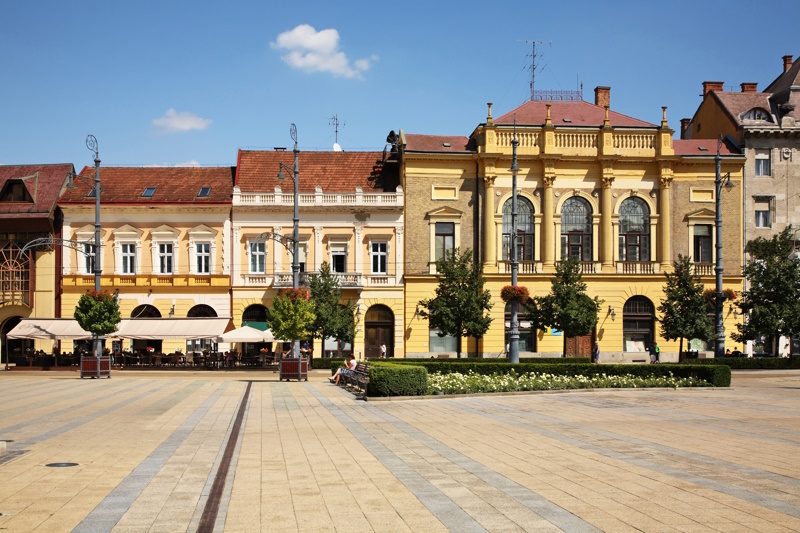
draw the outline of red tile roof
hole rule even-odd
[[[761,108],[771,114],[771,104],[769,100],[770,94],[761,92],[757,93],[729,92],[712,91],[710,94],[719,100],[722,106],[738,128],[744,123],[740,120],[739,115],[754,108]]]
[[[675,155],[693,156],[715,156],[717,148],[717,139],[699,139],[685,140],[677,139],[673,141],[673,146]],[[742,156],[741,151],[728,141],[724,140],[720,148],[720,156]]]
[[[430,152],[441,152],[450,153],[465,152],[467,153],[476,151],[474,140],[464,136],[451,136],[435,135],[413,134],[405,134],[405,151]]]
[[[52,164],[48,165],[12,165],[0,166],[0,191],[2,191],[8,181],[14,179],[27,178],[23,183],[34,202],[0,202],[0,218],[17,217],[21,216],[30,217],[34,216],[50,217],[54,211],[59,193],[67,181],[68,173],[74,171],[73,164]]]
[[[314,192],[316,187],[320,186],[324,192],[354,192],[358,185],[365,191],[382,191],[379,178],[382,170],[380,164],[383,159],[383,152],[326,152],[300,151],[298,161],[299,176],[298,187],[300,192]],[[243,192],[273,192],[276,186],[285,192],[293,190],[292,172],[294,156],[292,150],[280,151],[264,151],[240,150],[235,182]],[[284,172],[286,179],[281,182],[276,179],[280,162],[291,169]]]
[[[775,79],[764,91],[768,93],[778,93],[789,88],[794,85],[800,85],[800,61],[795,61],[790,68]]]
[[[235,167],[106,167],[100,166],[101,203],[148,204],[222,204],[231,202]],[[80,173],[89,180],[74,180],[75,189],[66,191],[59,204],[85,204],[94,202],[94,197],[86,197],[93,185],[95,168],[87,166]],[[141,197],[146,187],[156,187],[155,194],[151,197]],[[211,187],[209,197],[197,197],[201,187]]]
[[[543,125],[546,120],[548,103],[551,107],[551,119],[554,126],[581,126],[598,127],[603,125],[605,116],[605,108],[584,101],[528,101],[498,118],[494,119],[494,123],[506,125],[514,123],[515,117],[517,125]],[[647,127],[654,128],[656,125],[609,110],[609,119],[612,126],[621,127]]]

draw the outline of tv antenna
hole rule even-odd
[[[543,70],[545,65],[541,67],[537,66],[537,59],[541,59],[542,54],[536,55],[536,44],[544,44],[551,45],[552,41],[524,40],[520,42],[528,43],[532,45],[532,51],[530,55],[525,57],[531,57],[531,65],[527,68],[530,72],[530,100],[534,101],[535,81],[536,72]]]
[[[333,146],[333,150],[337,152],[343,151],[341,147],[338,142],[338,130],[340,123],[338,118],[338,114],[334,114],[334,116],[329,119],[329,125],[333,125],[335,128],[335,142]],[[342,121],[341,126],[343,127],[347,124]]]

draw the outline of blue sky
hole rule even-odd
[[[551,41],[538,47],[537,89],[573,90],[583,82],[584,100],[593,101],[594,86],[611,86],[611,109],[654,123],[661,120],[661,106],[667,106],[670,125],[677,131],[681,117],[690,117],[697,108],[703,80],[725,81],[726,90],[738,90],[741,82],[757,81],[761,90],[781,72],[781,56],[800,54],[800,43],[786,22],[798,21],[800,1],[581,1],[415,2],[238,2],[101,1],[73,2],[5,0],[0,38],[0,164],[73,163],[79,169],[93,161],[83,141],[88,133],[98,137],[102,165],[236,165],[237,148],[291,147],[289,123],[297,123],[300,150],[330,150],[335,138],[330,119],[336,113],[340,119],[339,143],[346,150],[381,150],[390,129],[415,133],[467,135],[486,118],[486,102],[493,101],[493,116],[504,114],[529,98],[530,45],[525,40]]]

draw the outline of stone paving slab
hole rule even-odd
[[[732,389],[700,390],[575,391],[556,394],[483,395],[415,401],[363,402],[327,382],[328,371],[312,371],[308,382],[280,382],[275,372],[140,372],[125,370],[103,380],[81,380],[71,373],[0,373],[0,441],[9,441],[0,459],[0,529],[11,531],[198,531],[212,504],[217,505],[209,531],[754,531],[800,531],[800,465],[794,459],[800,450],[800,372],[735,372]],[[230,467],[218,494],[211,490],[223,465]],[[77,466],[50,469],[46,464],[71,462]],[[238,433],[233,431],[238,411],[244,413]]]

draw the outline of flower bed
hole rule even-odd
[[[463,394],[489,392],[502,392],[597,388],[692,387],[709,387],[709,382],[693,377],[675,377],[671,372],[666,375],[655,376],[609,375],[603,373],[591,376],[577,375],[561,375],[532,372],[519,374],[513,369],[504,374],[481,375],[470,371],[466,374],[455,372],[444,374],[437,372],[428,374],[428,394]]]

